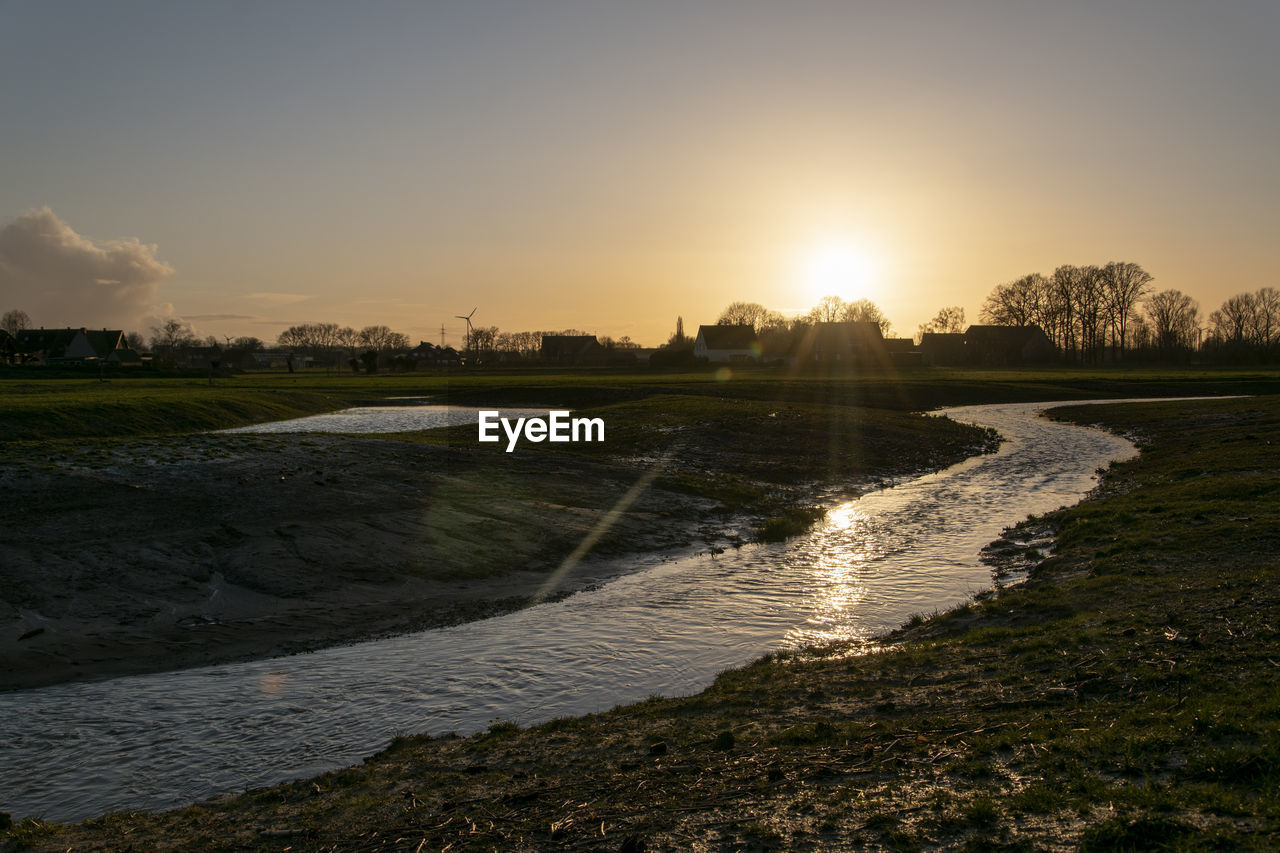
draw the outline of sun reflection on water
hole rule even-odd
[[[883,556],[885,548],[874,521],[854,500],[831,510],[818,533],[825,545],[814,555],[811,578],[812,614],[806,621],[789,632],[786,639],[788,646],[797,647],[840,641],[865,639],[865,631],[853,627],[853,620],[848,619],[848,612],[857,607],[866,597],[869,564]]]

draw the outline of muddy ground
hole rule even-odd
[[[0,599],[0,686],[15,688],[296,652],[347,641],[482,618],[599,582],[621,569],[606,559],[585,560],[553,589],[542,589],[547,577],[642,472],[604,460],[519,457],[500,471],[487,470],[467,449],[379,439],[316,435],[304,437],[207,436],[137,441],[42,459],[12,460],[0,467],[0,489],[12,497],[0,541],[6,588]],[[650,487],[595,549],[599,558],[629,552],[668,552],[713,547],[742,534],[706,498]],[[537,496],[525,486],[539,482]]]
[[[482,618],[575,591],[661,558],[750,542],[765,521],[789,533],[823,495],[855,493],[857,484],[942,467],[991,446],[992,436],[942,419],[832,407],[696,399],[610,411],[611,443],[581,453],[546,445],[509,454],[476,442],[470,430],[403,436],[209,434],[6,445],[0,453],[0,489],[9,499],[0,538],[0,690],[273,656]]]
[[[67,828],[27,819],[5,834],[0,849],[348,851],[439,850],[605,851],[962,850],[966,851],[1273,850],[1280,833],[1280,691],[1277,687],[1280,529],[1280,400],[1269,398],[1093,408],[1064,416],[1108,424],[1142,441],[1142,456],[1111,467],[1094,499],[1023,525],[1004,543],[1002,564],[1031,572],[1026,582],[886,635],[877,653],[839,645],[767,657],[722,675],[699,696],[651,699],[607,712],[522,729],[501,721],[472,737],[402,737],[363,764],[304,780],[219,798],[165,814],[121,813]],[[1057,532],[1055,554],[1024,566],[1013,543],[1033,548],[1046,529]]]

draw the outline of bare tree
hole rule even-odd
[[[717,325],[750,325],[757,333],[769,325],[775,324],[782,319],[781,314],[766,308],[758,303],[750,302],[734,302],[724,309],[717,321]]]
[[[926,333],[962,333],[965,328],[965,312],[962,306],[950,306],[942,308],[934,318],[918,327],[917,337],[921,338]]]
[[[1048,283],[1044,276],[1035,272],[1003,285],[998,285],[988,297],[981,310],[979,315],[982,322],[995,325],[1024,326],[1039,323],[1044,327],[1040,317],[1040,307],[1043,302]]]
[[[280,333],[276,343],[281,347],[298,350],[310,355],[315,356],[331,353],[340,345],[339,333],[341,329],[336,323],[306,323],[292,326]]]
[[[7,332],[11,335],[15,336],[20,332],[30,327],[31,323],[30,317],[26,312],[19,309],[13,309],[6,312],[0,319],[0,330]]]
[[[1170,289],[1155,294],[1146,301],[1146,313],[1151,325],[1155,344],[1164,355],[1171,356],[1189,353],[1196,346],[1199,329],[1199,309],[1197,303],[1190,297],[1175,289]]]
[[[334,335],[334,338],[337,345],[347,351],[353,358],[361,343],[360,333],[352,327],[345,326],[338,328]]]
[[[1078,315],[1079,299],[1086,274],[1082,268],[1072,265],[1062,265],[1055,269],[1050,279],[1050,288],[1049,292],[1052,322],[1055,330],[1050,336],[1056,341],[1063,351],[1068,362],[1074,361],[1079,331],[1079,319]]]
[[[1212,312],[1208,318],[1208,333],[1217,357],[1234,361],[1245,360],[1271,361],[1280,338],[1280,291],[1267,287],[1252,293],[1242,293],[1226,299],[1219,309]]]
[[[1254,327],[1258,345],[1268,350],[1275,348],[1280,342],[1280,291],[1272,287],[1263,287],[1255,293],[1255,316]]]
[[[263,340],[253,336],[238,336],[231,340],[230,345],[232,348],[249,352],[255,352],[263,350],[265,347]]]
[[[1212,312],[1209,321],[1212,332],[1223,341],[1237,344],[1254,343],[1254,330],[1256,326],[1256,298],[1254,294],[1244,293],[1228,298],[1217,311]]]
[[[849,306],[841,297],[834,295],[828,295],[821,298],[818,303],[809,311],[807,318],[811,323],[827,323],[836,322],[842,319]]]
[[[493,352],[495,348],[496,340],[499,333],[499,327],[495,326],[488,327],[474,327],[472,332],[471,341],[471,351],[477,353]]]
[[[513,354],[523,358],[535,358],[540,354],[541,339],[544,334],[552,334],[535,331],[523,331],[521,332],[502,332],[496,335],[494,347],[499,352]]]
[[[879,307],[869,299],[864,298],[851,303],[846,304],[839,319],[849,322],[869,322],[878,326],[883,336],[888,337],[892,332],[892,326]]]
[[[151,328],[152,336],[150,340],[150,345],[153,350],[168,353],[182,347],[194,345],[196,340],[190,325],[178,318],[168,318],[160,326]]]
[[[393,331],[385,325],[366,326],[359,332],[358,337],[361,346],[379,352],[389,352],[401,349],[407,349],[409,344],[407,336]],[[338,343],[340,330],[335,335],[335,343]]]
[[[1112,340],[1118,342],[1119,352],[1122,356],[1126,348],[1128,326],[1138,304],[1149,291],[1153,277],[1138,264],[1129,262],[1111,262],[1102,267],[1102,280],[1107,318],[1112,334]]]

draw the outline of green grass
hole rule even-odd
[[[399,397],[421,396],[461,404],[590,408],[655,399],[665,395],[893,409],[909,412],[970,403],[1086,398],[1280,392],[1280,377],[1273,371],[1222,368],[1188,369],[1129,368],[1014,370],[971,370],[950,368],[870,369],[856,374],[831,376],[776,369],[737,369],[727,381],[711,371],[589,370],[533,369],[450,374],[392,374],[358,375],[344,372],[250,373],[224,378],[162,377],[146,372],[121,371],[103,382],[94,376],[47,378],[38,370],[0,369],[0,442],[185,433],[317,413]]]

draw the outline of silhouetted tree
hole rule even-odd
[[[682,316],[678,316],[675,331],[669,339],[666,345],[667,348],[681,348],[693,345],[684,334],[683,320]]]
[[[950,306],[942,308],[934,318],[918,327],[917,338],[921,338],[926,333],[962,333],[965,329],[965,312],[962,306]]]
[[[775,311],[771,311],[758,303],[750,302],[734,302],[724,309],[717,321],[717,325],[750,325],[758,333],[767,326],[774,325],[783,320],[782,315]]]
[[[31,326],[31,321],[29,316],[26,312],[19,309],[13,309],[6,312],[0,319],[0,329],[14,336]]]
[[[1164,357],[1183,357],[1196,347],[1199,330],[1199,309],[1197,303],[1190,297],[1175,289],[1170,289],[1155,294],[1146,301],[1146,313],[1151,323],[1156,345]]]
[[[879,327],[883,335],[888,336],[891,331],[891,324],[874,302],[866,298],[850,303],[835,295],[826,295],[802,318],[809,323],[851,322],[871,322]]]
[[[1268,362],[1273,359],[1280,341],[1280,291],[1267,287],[1253,293],[1243,293],[1230,297],[1208,317],[1208,341],[1215,359],[1232,361]]]
[[[190,325],[178,318],[168,318],[160,326],[151,328],[152,335],[150,342],[151,348],[157,352],[170,353],[179,348],[195,345],[197,342]]]
[[[262,351],[265,347],[264,342],[259,338],[252,336],[240,336],[231,339],[231,347],[247,352],[253,352]]]
[[[487,327],[474,327],[472,333],[471,345],[473,353],[493,353],[495,350],[495,344],[499,331],[499,327],[495,326]]]
[[[1047,300],[1048,280],[1038,272],[996,287],[984,303],[979,315],[981,322],[994,325],[1025,326],[1037,324],[1048,332],[1048,327],[1041,316],[1043,312],[1042,306]]]
[[[391,352],[408,348],[409,340],[404,334],[393,331],[385,325],[375,325],[366,327],[360,330],[359,337],[360,345],[378,352]],[[339,342],[342,329],[335,333],[334,340],[335,345]]]
[[[1102,267],[1102,279],[1107,316],[1112,335],[1113,345],[1118,346],[1118,351],[1122,357],[1127,343],[1127,331],[1137,305],[1149,291],[1153,277],[1138,264],[1129,262],[1111,262]]]
[[[839,319],[848,322],[869,322],[878,326],[884,337],[890,337],[892,330],[891,324],[877,305],[869,299],[864,298],[851,303],[847,303]]]
[[[312,355],[319,355],[333,350],[339,343],[338,335],[340,328],[336,323],[305,323],[289,327],[279,334],[277,341],[278,345],[284,348],[297,349]]]
[[[842,298],[836,295],[828,295],[821,298],[806,316],[811,323],[830,323],[842,320],[849,305]]]
[[[334,334],[335,345],[345,350],[351,354],[351,358],[355,358],[355,353],[361,345],[361,340],[360,333],[352,327],[347,326],[338,328]]]

